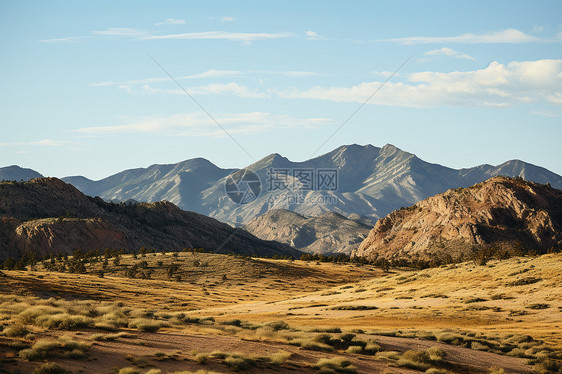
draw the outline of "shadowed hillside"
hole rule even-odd
[[[299,256],[300,252],[286,245],[261,240],[243,230],[236,230],[230,226],[196,213],[184,211],[169,202],[142,203],[136,204],[116,204],[108,203],[99,198],[87,197],[74,187],[55,178],[38,178],[26,183],[6,182],[0,184],[0,258],[14,257],[31,252],[40,255],[59,253],[71,253],[74,249],[90,250],[110,248],[122,248],[126,250],[137,250],[143,246],[158,250],[179,250],[183,248],[201,248],[222,253],[230,252],[251,255],[280,255]]]

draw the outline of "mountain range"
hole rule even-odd
[[[262,240],[239,228],[234,227],[198,213],[183,211],[173,204],[165,201],[150,203],[109,203],[100,198],[88,197],[73,186],[55,178],[37,178],[27,182],[0,182],[0,259],[16,258],[24,254],[33,253],[38,256],[57,254],[69,254],[78,249],[85,251],[110,248],[136,252],[142,247],[156,250],[177,251],[187,248],[200,248],[219,253],[232,253],[248,255],[285,256],[299,257],[302,253],[285,244]]]
[[[109,201],[125,201],[132,200],[146,202],[165,200],[173,203],[182,209],[200,213],[233,225],[244,225],[272,209],[285,209],[307,217],[318,216],[330,212],[337,212],[345,217],[360,218],[372,223],[396,209],[410,205],[451,188],[466,187],[499,175],[522,178],[539,183],[550,183],[554,188],[562,189],[562,177],[543,168],[518,160],[511,160],[496,166],[486,164],[464,169],[454,169],[426,162],[414,155],[389,144],[380,148],[369,145],[362,146],[354,144],[342,146],[321,156],[301,162],[294,162],[276,153],[270,155],[244,168],[254,172],[261,181],[261,192],[256,199],[246,204],[240,205],[230,199],[225,192],[225,182],[236,169],[223,169],[202,158],[192,159],[175,164],[157,165],[124,171],[100,180],[94,181],[81,176],[65,177],[64,181],[73,185],[88,196],[98,196]],[[269,185],[272,175],[276,177],[284,170],[314,170],[337,170],[337,188],[328,189],[288,190],[290,199],[277,199],[280,190],[271,190]],[[19,169],[10,168],[0,168],[0,176],[4,179],[26,179]],[[291,175],[286,178],[294,185],[307,185],[306,177]]]

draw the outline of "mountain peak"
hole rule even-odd
[[[402,150],[392,144],[388,143],[381,148],[380,152],[381,156],[390,156],[392,155],[401,153],[409,155],[413,155],[413,154]]]
[[[9,166],[0,168],[0,180],[11,180],[22,181],[20,180],[28,181],[34,178],[39,178],[43,176],[41,174],[31,169],[25,168],[20,167],[16,165]]]

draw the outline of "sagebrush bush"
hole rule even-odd
[[[324,358],[319,360],[314,366],[315,369],[322,371],[326,369],[333,371],[331,372],[344,373],[351,373],[349,374],[357,373],[357,369],[353,366],[352,366],[350,361],[344,358],[337,357],[333,358]]]
[[[63,374],[67,373],[67,370],[66,370],[62,367],[56,363],[52,362],[48,362],[36,368],[32,371],[32,374]]]
[[[73,315],[66,313],[61,313],[57,314],[38,316],[35,320],[35,325],[48,329],[71,330],[79,328],[83,328],[91,326],[93,323],[93,319],[82,315]]]
[[[35,323],[36,318],[45,316],[58,314],[65,313],[65,309],[46,305],[37,305],[28,308],[22,311],[18,314],[18,318],[22,323],[27,324],[31,324]]]
[[[25,337],[29,332],[29,330],[24,326],[20,324],[16,324],[16,325],[9,326],[2,331],[1,335],[7,336],[10,337]]]
[[[131,328],[135,328],[141,331],[150,332],[155,332],[162,328],[169,325],[166,322],[149,319],[143,318],[136,318],[129,322],[128,327]]]
[[[209,355],[207,354],[200,353],[195,356],[195,361],[196,361],[200,364],[206,364],[209,358]]]
[[[22,359],[29,360],[35,360],[53,357],[77,359],[85,357],[85,351],[89,348],[89,344],[84,342],[74,341],[72,338],[62,337],[57,340],[49,339],[39,339],[33,344],[31,348],[24,349],[18,353]]]

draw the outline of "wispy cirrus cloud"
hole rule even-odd
[[[260,32],[256,33],[246,32],[212,31],[182,33],[166,34],[158,34],[134,28],[111,28],[104,30],[97,30],[91,31],[89,36],[76,36],[48,39],[39,40],[40,42],[51,43],[69,42],[81,39],[97,37],[107,37],[128,39],[141,40],[165,40],[169,39],[186,40],[225,40],[239,42],[246,44],[250,43],[254,41],[286,38],[295,36],[294,33],[287,32],[265,33]]]
[[[205,32],[198,32],[184,33],[160,35],[150,35],[142,37],[140,39],[149,40],[174,39],[192,40],[203,39],[217,39],[244,42],[250,42],[258,40],[276,39],[294,36],[294,34],[286,32],[276,33],[251,33],[237,32],[215,31],[207,31]]]
[[[155,26],[170,25],[181,25],[186,23],[186,21],[182,19],[170,18],[168,18],[161,22],[155,23]]]
[[[150,36],[151,34],[149,32],[137,29],[131,28],[109,28],[109,29],[97,31],[92,31],[91,33],[92,35],[101,36],[119,37],[132,38],[137,38],[142,39]]]
[[[429,56],[433,56],[438,55],[451,57],[461,59],[472,60],[474,62],[475,58],[465,53],[459,52],[453,49],[445,47],[443,47],[443,48],[431,50],[424,53],[424,55]]]
[[[505,29],[507,30],[489,32],[480,34],[468,33],[456,36],[439,36],[435,37],[431,36],[417,36],[385,39],[376,40],[378,41],[395,42],[403,44],[434,44],[438,43],[445,44],[451,44],[455,43],[464,44],[481,44],[504,43],[515,44],[544,41],[543,39],[525,33],[516,29]]]
[[[311,40],[327,40],[327,38],[323,36],[322,36],[318,33],[310,30],[305,32],[306,39]]]
[[[228,16],[224,16],[219,20],[222,22],[230,22],[235,21],[235,18],[233,17]]]
[[[280,75],[290,77],[300,78],[318,76],[325,76],[326,74],[310,71],[279,71],[257,70],[240,71],[236,70],[219,70],[211,69],[204,72],[190,75],[178,76],[175,80],[188,80],[214,78],[239,77],[258,74],[267,75]],[[121,81],[107,81],[97,82],[90,84],[93,87],[118,86],[131,86],[173,81],[168,77],[153,77],[155,78],[150,78]]]
[[[186,87],[186,90],[192,95],[223,95],[228,94],[243,98],[251,98],[255,99],[260,98],[266,98],[270,97],[269,93],[245,86],[241,84],[233,82],[227,83],[218,83],[198,86]],[[149,85],[133,86],[122,84],[118,86],[118,88],[125,91],[130,94],[159,94],[186,95],[183,90],[178,88],[174,89],[166,89],[154,87]]]
[[[71,36],[69,37],[46,39],[39,40],[39,42],[46,43],[59,43],[72,42],[85,39],[91,38],[91,36]]]
[[[557,117],[561,117],[562,115],[561,113],[554,112],[552,111],[534,110],[533,109],[532,113],[535,114],[545,117],[553,118]]]
[[[28,142],[4,142],[0,143],[0,146],[39,146],[56,147],[60,147],[77,145],[77,143],[50,139],[43,139],[43,140]]]
[[[243,74],[242,72],[233,70],[217,70],[211,69],[204,72],[196,74],[181,76],[175,78],[178,80],[200,79],[209,78],[213,78],[228,77],[239,76]],[[168,77],[159,77],[157,78],[148,78],[135,80],[119,81],[107,81],[92,83],[91,86],[95,87],[99,87],[119,85],[128,85],[145,84],[163,82],[168,82],[173,80]]]
[[[250,73],[265,74],[280,75],[288,77],[295,77],[300,78],[305,77],[320,76],[324,76],[327,74],[317,72],[309,71],[277,71],[257,70],[251,70]]]
[[[183,113],[166,116],[158,116],[131,118],[126,119],[126,123],[109,126],[88,127],[79,129],[76,132],[92,135],[108,135],[134,133],[163,134],[181,136],[226,137],[225,131],[217,127],[215,122],[204,114],[199,113]],[[222,114],[214,115],[218,122],[232,134],[248,134],[261,133],[278,128],[314,128],[328,124],[333,124],[332,120],[325,118],[298,118],[288,115],[281,115],[264,112],[250,112],[248,113]]]

